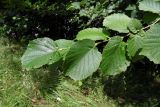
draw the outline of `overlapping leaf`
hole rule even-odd
[[[128,33],[129,32],[127,28],[129,23],[131,19],[127,16],[125,14],[121,14],[119,13],[117,14],[113,14],[109,16],[106,17],[103,22],[103,26],[104,26],[110,29],[123,33]]]
[[[126,44],[123,42],[121,37],[116,36],[112,38],[106,46],[103,52],[103,56],[101,65],[100,66],[103,72],[109,75],[115,75],[121,73],[121,72],[126,70],[130,63],[127,59],[125,53],[126,55],[126,49],[125,51]]]
[[[36,39],[30,42],[27,48],[27,49],[21,59],[22,65],[23,67],[27,69],[38,68],[46,64],[51,64],[55,62],[56,62],[62,58],[66,51],[63,50],[67,50],[72,43],[70,42],[72,41],[64,40],[57,40],[56,42],[48,38],[39,38],[37,39]],[[63,45],[62,43],[63,41]]]
[[[143,41],[142,43],[143,40],[141,36],[137,35],[133,35],[132,38],[131,36],[127,42],[129,44],[127,46],[128,56],[131,58],[135,56],[136,54],[142,47]]]
[[[65,58],[65,57],[68,52],[70,48],[70,47],[75,43],[71,40],[60,39],[55,41],[57,45],[58,49],[58,51],[63,58],[64,60]]]
[[[128,27],[131,32],[136,33],[140,30],[141,30],[142,26],[143,27],[140,21],[136,19],[132,19],[129,23]]]
[[[89,28],[85,29],[79,32],[77,36],[76,37],[77,40],[89,39],[94,40],[106,40],[109,35],[109,33],[101,28]]]
[[[102,57],[101,53],[98,50],[95,46],[95,45],[94,41],[90,40],[81,40],[83,41],[79,41],[72,46],[70,50],[66,56],[66,59],[64,65],[64,69],[66,73],[66,75],[70,76],[72,79],[77,80],[81,80],[86,78],[91,75],[92,75],[92,73],[96,71],[98,68],[100,64]]]
[[[149,29],[146,33],[146,35],[143,39],[144,43],[143,41],[143,45],[142,50],[140,54],[145,56],[147,57],[152,61],[157,64],[160,64],[160,25],[158,24],[154,25],[153,25],[150,30]]]

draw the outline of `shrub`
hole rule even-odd
[[[126,71],[128,66],[134,61],[138,58],[143,59],[143,57],[147,57],[151,61],[152,61],[156,64],[160,64],[160,54],[158,50],[160,50],[160,45],[159,41],[160,37],[159,33],[160,29],[160,25],[158,24],[160,20],[159,16],[160,10],[159,12],[160,2],[158,1],[154,1],[144,0],[140,2],[136,2],[140,5],[135,5],[134,4],[132,8],[127,6],[127,10],[133,10],[133,7],[138,7],[136,14],[137,16],[131,14],[128,16],[124,13],[112,13],[103,19],[103,28],[88,28],[80,31],[76,36],[75,40],[70,40],[60,39],[55,41],[48,38],[39,38],[34,40],[29,43],[28,47],[21,60],[22,62],[22,66],[27,69],[38,68],[46,64],[53,64],[61,60],[60,66],[63,66],[65,74],[75,80],[80,80],[85,79],[99,69],[105,74],[110,75],[116,75]],[[138,17],[138,13],[144,11],[146,11],[157,14],[157,18],[150,25],[143,20],[138,20],[139,16]],[[105,43],[107,45],[104,47],[100,47],[104,52],[97,51],[100,50],[96,47],[101,43]],[[139,11],[138,10],[143,10]]]

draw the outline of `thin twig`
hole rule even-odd
[[[159,18],[156,20],[151,24],[147,26],[142,28],[142,30],[145,30],[149,28],[160,21],[160,18]],[[126,37],[129,36],[130,36],[130,34],[129,32],[126,36]]]
[[[160,18],[156,19],[158,20],[154,20],[156,21],[151,24],[141,29],[143,29],[144,30],[149,28],[153,25],[159,22],[160,20]]]
[[[103,43],[107,42],[107,40],[103,40],[105,41],[98,42],[94,45],[96,46]]]

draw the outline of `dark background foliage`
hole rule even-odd
[[[25,40],[27,39],[31,39],[39,37],[49,37],[53,39],[64,38],[69,39],[73,39],[79,30],[89,27],[101,27],[103,18],[109,14],[116,12],[126,12],[129,16],[136,17],[140,17],[136,15],[139,14],[134,9],[126,10],[126,8],[130,5],[134,7],[134,4],[136,4],[137,0],[99,0],[69,0],[71,1],[63,0],[10,0],[1,0],[0,3],[0,15],[1,17],[3,13],[3,21],[0,21],[6,28],[7,36],[8,34],[9,38],[14,38],[17,42],[17,40],[20,41],[25,38]]]

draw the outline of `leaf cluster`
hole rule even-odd
[[[27,69],[38,68],[44,65],[49,64],[47,65],[53,64],[58,61],[60,61],[65,74],[75,80],[80,80],[85,79],[92,74],[98,70],[102,71],[105,75],[116,75],[126,71],[130,65],[136,58],[141,56],[146,57],[151,61],[152,61],[156,64],[160,64],[160,27],[159,20],[160,22],[159,12],[160,2],[152,0],[144,0],[139,3],[138,8],[143,11],[148,11],[152,13],[156,13],[158,16],[155,21],[148,25],[144,27],[143,20],[139,20],[135,18],[130,17],[123,13],[114,13],[105,17],[103,21],[103,28],[88,28],[80,31],[76,36],[75,40],[68,40],[62,39],[54,41],[48,38],[39,38],[34,40],[29,43],[28,47],[21,60],[22,62],[22,66]],[[101,53],[97,47],[97,46],[104,42],[106,43],[104,47]],[[118,32],[118,35],[112,36],[110,32]],[[156,9],[150,9],[154,7]]]

